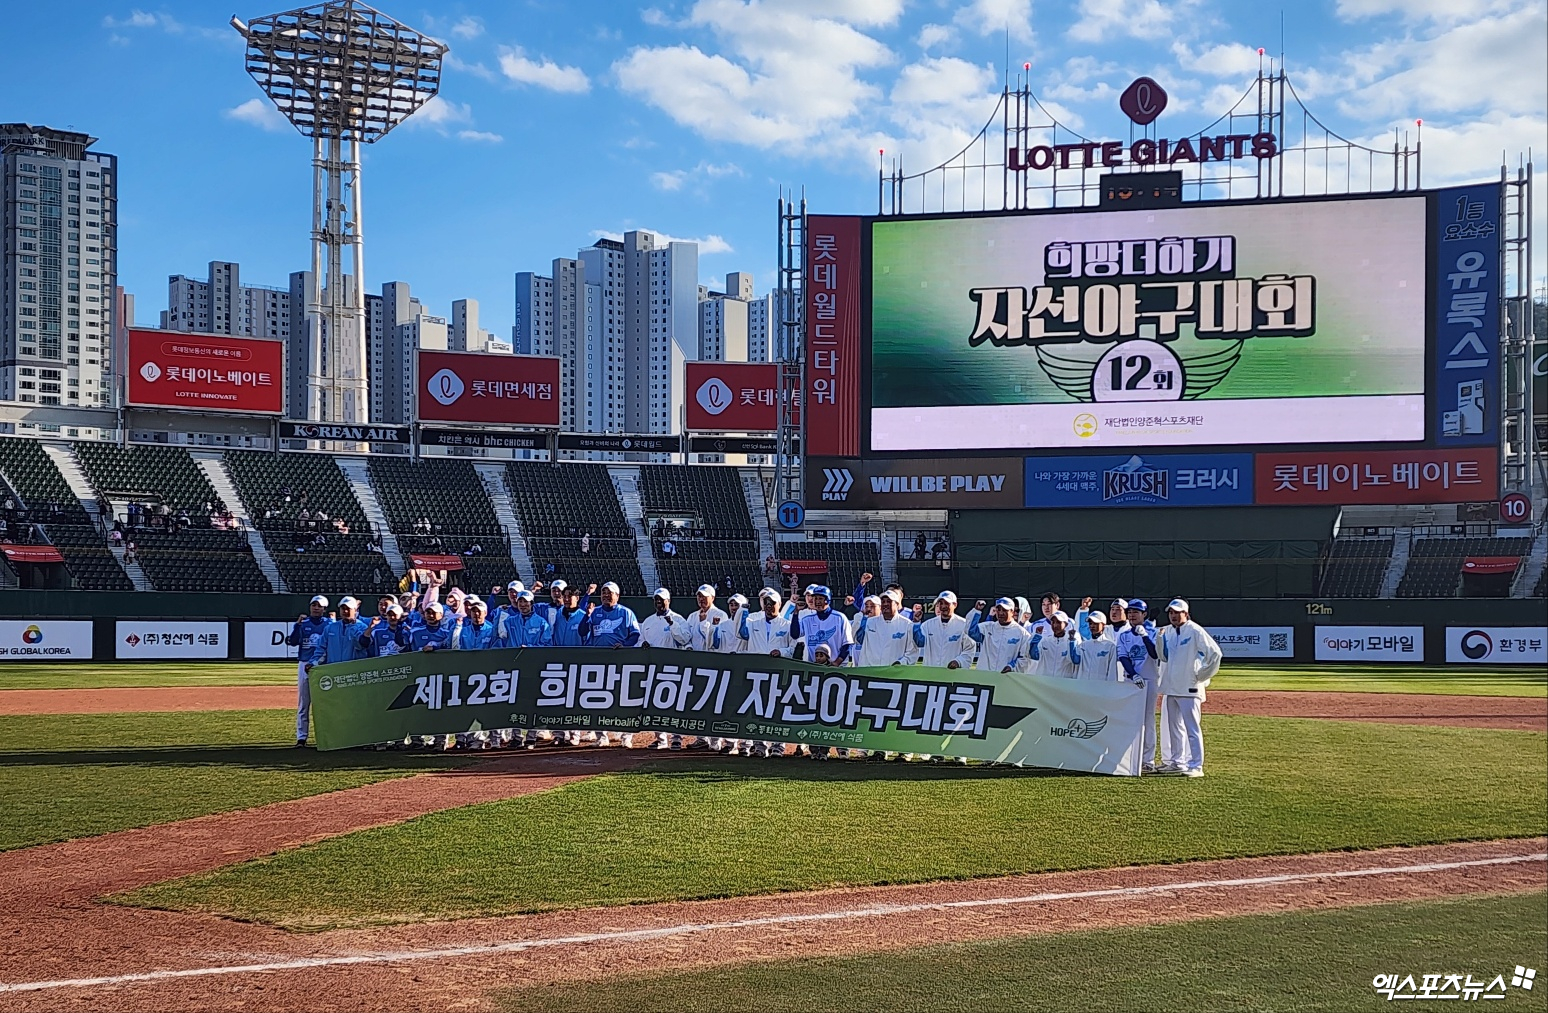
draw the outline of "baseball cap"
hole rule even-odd
[[[565,590],[568,586],[566,581],[562,579],[556,579],[549,585],[551,590]]]
[[[891,588],[884,592],[883,596],[892,599],[896,605],[901,605],[903,596],[901,591],[895,588]]]
[[[386,609],[386,614],[390,616],[396,616],[401,617],[405,612],[399,604],[392,604]]]
[[[426,615],[434,615],[439,616],[445,613],[443,607],[439,602],[433,602],[426,605],[423,610]]]
[[[315,596],[310,600],[310,604],[320,605],[326,608],[330,603],[328,598],[320,594]]]
[[[706,583],[699,586],[696,593],[702,595],[713,597],[716,595],[716,589],[714,585]]]
[[[506,586],[506,590],[519,592],[525,589],[525,585],[520,580],[512,580]]]
[[[601,590],[609,590],[616,594],[619,593],[619,587],[617,583],[612,581],[608,581],[602,585]]]
[[[1067,624],[1071,622],[1070,618],[1066,613],[1061,610],[1053,612],[1050,618],[1057,618],[1063,623]]]
[[[1102,625],[1106,625],[1108,621],[1107,615],[1098,610],[1093,609],[1087,613],[1087,620],[1088,624],[1095,623]]]
[[[358,609],[361,603],[352,596],[346,596],[340,599],[338,603],[339,607],[348,607]]]
[[[1000,597],[993,603],[995,606],[1013,610],[1016,608],[1016,604],[1010,597]]]
[[[729,600],[734,601],[744,606],[748,604],[748,600],[744,595],[737,593],[738,594],[733,594]]]
[[[809,594],[829,599],[831,600],[832,595],[828,586],[815,584],[808,587],[807,592]]]
[[[874,595],[868,595],[862,600],[862,605],[876,603],[879,607],[880,603],[880,596]]]
[[[804,590],[804,594],[813,594],[818,592],[820,585],[813,583],[806,586]]]
[[[1122,610],[1127,610],[1129,603],[1128,601],[1120,597],[1121,598],[1115,598],[1110,604],[1110,608],[1113,604],[1117,606]]]
[[[672,596],[669,590],[663,587],[656,589],[652,597],[660,598],[664,600],[670,601]]]
[[[770,587],[764,587],[759,594],[760,600],[771,600],[777,604],[782,603],[782,597],[779,591]]]
[[[939,593],[935,600],[938,601],[945,600],[954,605],[957,604],[958,599],[954,592],[947,590]]]
[[[1148,604],[1142,599],[1136,598],[1127,600],[1126,611],[1135,610],[1143,612],[1148,611]]]
[[[1167,611],[1191,612],[1189,604],[1186,600],[1179,598],[1175,598],[1168,603],[1167,607]]]
[[[524,590],[517,593],[517,601],[533,601],[535,597],[531,591]]]

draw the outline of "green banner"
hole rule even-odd
[[[314,668],[310,674],[315,735],[319,749],[339,749],[425,735],[507,728],[627,732],[644,731],[929,754],[1110,774],[1139,774],[1145,693],[1131,684],[917,667],[862,669],[832,668],[774,657],[667,650],[562,648],[409,654]]]

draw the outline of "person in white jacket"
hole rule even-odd
[[[713,625],[709,646],[710,650],[725,653],[745,653],[745,647],[740,632],[742,622],[746,615],[748,603],[746,597],[738,593],[733,595],[728,599],[727,618],[721,623]]]
[[[969,667],[973,661],[974,644],[967,634],[968,624],[967,619],[956,615],[957,597],[953,591],[941,591],[934,603],[935,616],[913,626],[913,642],[921,651],[923,666],[956,669]]]
[[[655,612],[640,621],[639,647],[643,649],[662,649],[681,650],[687,648],[691,640],[689,624],[684,618],[671,609],[671,594],[667,588],[658,588],[654,595]],[[682,748],[683,736],[658,732],[655,744],[656,749]]]
[[[777,589],[766,587],[759,594],[761,611],[754,613],[749,609],[740,610],[735,621],[735,642],[739,644],[738,653],[788,658],[792,656],[794,647],[791,635],[791,621],[782,614],[782,596]],[[768,740],[756,742],[741,740],[739,744],[744,755],[767,757],[785,755],[783,744]],[[728,633],[727,624],[723,622],[719,628],[722,638]]]
[[[883,667],[914,664],[916,649],[914,641],[912,619],[898,611],[903,597],[900,592],[889,590],[880,597],[877,616],[863,616],[856,624],[855,637],[858,650],[855,656],[855,667]]]
[[[728,618],[727,613],[715,605],[716,589],[712,584],[703,584],[697,590],[696,594],[698,609],[689,615],[690,649],[702,651],[712,650],[711,640],[716,626]]]
[[[1031,673],[1041,676],[1072,679],[1077,677],[1078,646],[1081,639],[1069,616],[1060,609],[1045,617],[1046,632],[1034,632],[1030,640],[1029,651],[1032,661]]]
[[[1121,669],[1118,663],[1118,650],[1116,638],[1108,628],[1108,617],[1099,611],[1093,610],[1087,616],[1088,635],[1076,645],[1077,678],[1112,682],[1120,681]]]
[[[969,625],[968,633],[970,640],[978,644],[978,669],[982,671],[1008,673],[1016,670],[1021,660],[1027,655],[1030,636],[1024,627],[1013,620],[1018,607],[1011,598],[1003,597],[996,600],[992,607],[987,610],[991,615],[982,619],[976,615]]]
[[[1159,773],[1202,778],[1204,753],[1200,714],[1207,685],[1218,671],[1223,652],[1207,631],[1191,619],[1189,603],[1177,597],[1167,605],[1168,625],[1161,629],[1157,644],[1160,690],[1163,700],[1163,717],[1169,734],[1162,738],[1163,760]]]

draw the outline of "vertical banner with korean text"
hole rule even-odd
[[[1496,182],[1441,189],[1434,194],[1432,233],[1436,257],[1434,307],[1436,329],[1433,408],[1436,446],[1444,447],[1496,445],[1500,405],[1498,348],[1500,332],[1501,249],[1501,187]]]
[[[532,649],[409,654],[314,668],[311,674],[313,712],[319,749],[348,748],[421,734],[440,734],[498,728],[652,731],[963,757],[1025,765],[1121,775],[1139,774],[1145,693],[1134,684],[930,668],[836,669],[779,658],[676,651],[607,652],[583,649]]]
[[[859,457],[861,404],[860,385],[861,217],[812,215],[807,217],[805,366],[806,372],[806,453],[812,456]]]

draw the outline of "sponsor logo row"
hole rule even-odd
[[[809,508],[890,509],[962,509],[1184,507],[1283,505],[1422,504],[1493,501],[1498,494],[1496,449],[1487,447],[1466,450],[1324,451],[1289,453],[1120,454],[1022,458],[888,459],[809,458]]]
[[[1315,643],[1314,658],[1319,661],[1421,662],[1425,660],[1425,632],[1423,626],[1319,626],[1314,628]],[[1548,627],[1462,627],[1446,627],[1445,662],[1451,664],[1548,664]]]

